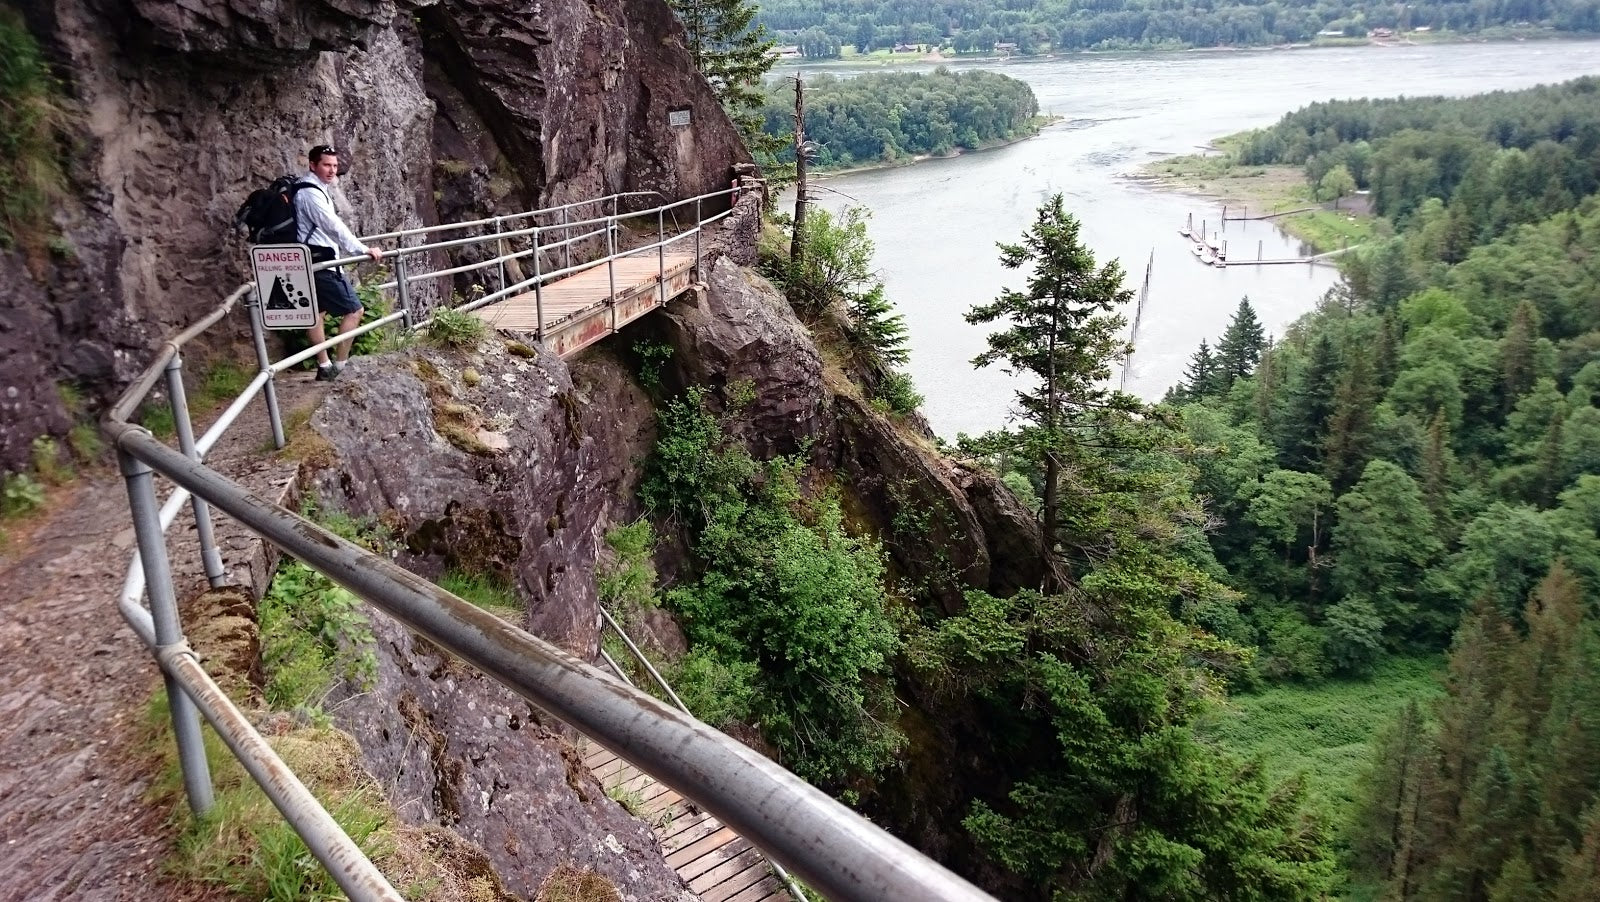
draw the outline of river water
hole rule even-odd
[[[1222,209],[1209,200],[1151,188],[1120,177],[1163,155],[1189,153],[1216,137],[1273,123],[1285,113],[1317,100],[1401,95],[1464,95],[1552,82],[1600,72],[1600,41],[1541,42],[1184,53],[1089,55],[988,65],[1031,85],[1044,111],[1064,118],[1035,138],[993,151],[823,179],[818,202],[834,210],[852,204],[868,207],[878,269],[892,298],[908,320],[912,356],[909,370],[925,399],[924,412],[939,435],[976,434],[1005,424],[1017,383],[998,366],[975,371],[970,364],[992,327],[966,325],[963,312],[996,296],[1002,286],[1023,287],[1024,276],[1000,267],[995,242],[1018,240],[1044,197],[1061,191],[1100,261],[1119,257],[1136,292],[1153,253],[1150,286],[1127,382],[1128,391],[1155,400],[1179,379],[1199,340],[1220,336],[1241,297],[1248,295],[1270,333],[1277,334],[1312,307],[1339,277],[1326,265],[1202,267],[1176,229],[1190,219],[1216,229]],[[1266,222],[1228,222],[1222,235],[1234,260],[1301,256],[1300,246]]]

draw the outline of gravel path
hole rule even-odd
[[[161,680],[153,659],[117,613],[116,602],[134,545],[124,486],[113,471],[90,475],[53,497],[51,509],[38,521],[25,525],[0,554],[0,789],[0,900],[57,900],[192,899],[216,894],[207,888],[179,883],[162,874],[162,862],[172,851],[177,831],[145,796],[156,776],[148,751],[138,748],[139,723]],[[266,422],[260,404],[210,456],[212,466],[275,501],[292,493],[296,464],[261,452]],[[259,591],[269,569],[265,549],[224,518],[218,518],[219,542],[233,582]],[[196,564],[192,520],[185,512],[173,527],[169,547],[180,597],[204,584]],[[294,376],[279,385],[284,409],[314,405],[326,388]]]

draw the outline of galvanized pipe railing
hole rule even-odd
[[[766,758],[712,728],[642,692],[607,677],[576,658],[376,555],[257,497],[235,483],[155,440],[146,430],[124,423],[107,423],[120,452],[155,469],[295,557],[535,704],[621,755],[704,808],[830,899],[870,902],[989,899],[981,891]]]
[[[403,259],[423,252],[541,232],[535,227],[479,238],[397,249],[395,290],[402,295],[401,311],[272,364],[268,361],[257,308],[250,309],[260,372],[206,433],[175,452],[128,420],[165,374],[177,369],[181,348],[252,293],[252,285],[240,286],[222,305],[160,347],[153,363],[108,412],[101,428],[114,443],[128,481],[139,546],[117,604],[138,636],[155,650],[172,699],[174,725],[191,804],[198,811],[208,806],[209,781],[197,730],[196,709],[213,726],[352,900],[391,900],[400,898],[200,667],[182,637],[162,535],[185,503],[196,499],[228,514],[270,541],[677,789],[834,899],[982,899],[984,894],[763,757],[693,719],[610,679],[565,653],[247,491],[204,466],[203,457],[258,393],[266,396],[276,441],[283,443],[272,384],[276,373],[329,347],[400,319],[410,320],[408,286],[438,273],[407,274]],[[622,215],[617,194],[608,198],[612,213],[598,220],[559,223],[565,247],[576,241],[572,229],[604,223],[609,251],[606,260],[574,265],[543,273],[534,284],[617,258],[616,225],[628,217],[657,214],[658,242],[628,253],[658,251],[693,234],[698,253],[701,228],[731,213],[718,213],[678,236],[665,237],[662,209]],[[158,511],[152,483],[157,471],[179,486]],[[387,235],[400,238],[448,228],[432,227]],[[722,191],[674,204],[672,208],[730,193]],[[181,386],[168,400],[186,409]],[[147,612],[137,601],[146,589],[152,606]],[[322,269],[365,259],[358,257],[329,262]],[[526,287],[502,285],[501,296]]]

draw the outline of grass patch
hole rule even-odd
[[[437,582],[440,587],[485,610],[508,621],[519,622],[526,606],[512,587],[504,580],[494,575],[469,573],[457,570],[449,570]]]
[[[437,311],[424,327],[425,334],[429,341],[438,346],[463,350],[475,350],[487,334],[487,327],[484,322],[471,314],[448,308]]]
[[[1285,231],[1311,245],[1319,252],[1336,251],[1346,246],[1356,246],[1376,237],[1376,220],[1369,216],[1354,215],[1338,210],[1319,210],[1285,217],[1278,223]]]
[[[620,805],[632,815],[639,817],[644,807],[644,800],[641,791],[626,788],[626,784],[616,784],[606,787],[605,791],[607,796]]]
[[[65,194],[65,178],[61,162],[63,155],[58,133],[64,116],[56,101],[57,87],[38,46],[21,17],[11,6],[0,8],[0,249],[21,248],[35,274],[43,269],[55,231],[52,214],[57,201]]]
[[[1281,780],[1300,773],[1306,778],[1311,804],[1328,815],[1335,825],[1348,820],[1357,779],[1370,762],[1372,739],[1409,700],[1425,701],[1442,694],[1443,658],[1390,658],[1380,663],[1369,680],[1334,680],[1311,686],[1289,685],[1232,697],[1226,708],[1210,713],[1197,724],[1198,733],[1233,753],[1261,757],[1271,778]]]
[[[548,876],[540,887],[534,902],[621,902],[621,895],[609,880],[596,872],[569,863],[560,865]]]
[[[182,800],[182,779],[170,730],[171,723],[167,696],[159,691],[147,710],[145,745],[163,764],[151,795],[173,807],[174,817],[185,820],[175,856],[166,862],[167,869],[179,878],[216,886],[245,898],[285,902],[344,898],[338,887],[210,727],[203,727],[203,738],[215,793],[215,806],[203,817],[193,818]],[[379,833],[392,819],[377,788],[359,765],[359,749],[348,735],[325,727],[301,728],[270,738],[275,751],[319,799],[345,831],[372,857],[379,858],[391,849],[387,836]]]

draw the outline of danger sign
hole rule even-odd
[[[260,299],[263,323],[267,329],[307,329],[316,325],[319,316],[311,270],[312,261],[309,248],[303,244],[256,245],[251,249],[257,292]]]

